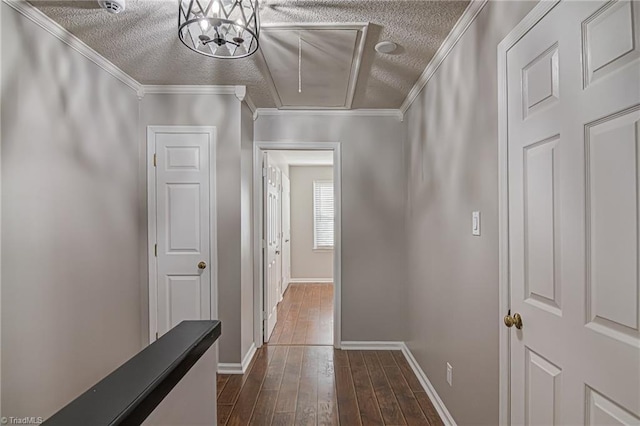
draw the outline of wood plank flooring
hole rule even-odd
[[[441,419],[400,351],[338,351],[329,346],[300,346],[264,345],[256,354],[246,374],[242,375],[218,375],[218,425],[343,425],[347,426],[390,425],[443,425]]]
[[[313,283],[311,284],[289,284],[282,301],[278,304],[278,320],[269,341],[269,345],[333,345],[333,283]]]

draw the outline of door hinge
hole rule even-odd
[[[262,176],[265,177],[267,176],[267,168],[263,168],[262,171]]]
[[[154,254],[156,258],[157,256],[157,244],[154,244]]]
[[[268,316],[267,317],[267,313],[268,312],[264,311],[263,310],[262,315],[263,320],[267,320]]]
[[[154,153],[153,156],[153,166],[156,167],[157,165],[157,154]]]
[[[158,340],[159,336],[158,337],[158,332],[156,332],[155,335],[156,340]]]
[[[263,249],[266,248],[266,243],[265,239],[262,239],[262,247]]]

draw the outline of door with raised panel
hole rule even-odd
[[[511,424],[544,425],[569,425],[640,424],[640,346],[639,233],[640,93],[640,2],[561,1],[507,52],[508,124],[509,252],[510,316],[506,319],[510,329]]]
[[[213,130],[165,127],[149,128],[149,143],[154,145],[156,158],[155,179],[156,246],[156,267],[157,333],[161,336],[183,320],[211,319],[211,279],[212,275],[211,254],[211,204],[212,177],[211,150],[215,150]]]
[[[264,153],[263,162],[264,224],[264,254],[265,258],[264,265],[264,282],[266,287],[264,293],[264,303],[266,315],[264,339],[267,343],[277,323],[277,306],[280,299],[280,272],[278,269],[278,260],[280,257],[279,212],[280,208],[279,171],[270,161],[268,153]]]

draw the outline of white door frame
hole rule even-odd
[[[254,142],[253,174],[254,179],[253,186],[253,217],[254,261],[254,341],[257,348],[261,347],[264,341],[263,330],[264,293],[263,274],[263,260],[261,242],[263,231],[263,199],[261,152],[265,150],[295,150],[318,151],[333,151],[334,186],[335,202],[335,216],[334,231],[335,235],[333,268],[334,294],[334,325],[333,336],[335,348],[340,348],[341,334],[341,204],[341,146],[339,142]]]
[[[498,316],[499,338],[499,425],[510,425],[510,382],[510,329],[504,326],[503,318],[510,308],[509,265],[508,178],[508,137],[507,94],[507,53],[520,39],[560,2],[560,0],[552,0],[548,1],[540,1],[531,11],[502,41],[498,46],[498,136],[499,146],[498,153],[499,175],[499,308]]]
[[[156,200],[156,176],[154,163],[155,145],[155,133],[209,133],[211,142],[209,164],[210,176],[210,208],[209,213],[210,219],[210,263],[211,267],[210,300],[210,319],[217,319],[218,311],[217,301],[218,297],[217,276],[218,270],[217,249],[216,180],[216,160],[217,132],[215,126],[147,126],[147,207],[148,229],[148,263],[149,343],[154,342],[157,329],[157,258],[155,254],[155,248],[157,231]]]
[[[0,59],[2,56],[2,47],[1,49],[2,41],[2,23],[1,3],[0,5]],[[2,277],[1,268],[1,252],[0,255],[0,307],[1,305],[1,296],[2,290],[1,275]],[[0,414],[2,411],[2,393],[0,388]],[[2,352],[1,348],[2,346],[0,343],[0,365],[1,367]],[[0,99],[2,99],[2,84],[0,83],[0,95]],[[1,236],[2,234],[0,225],[0,248],[2,245],[2,240]],[[1,163],[1,147],[2,145],[0,136],[0,165]],[[2,371],[0,366],[0,383],[2,383]],[[0,68],[0,82],[2,81],[2,73]],[[2,329],[1,324],[1,311],[0,314],[0,330]],[[0,183],[1,181],[1,167],[0,169]],[[0,123],[1,121],[1,110],[0,112]],[[1,188],[0,190],[0,201],[1,199]],[[2,341],[0,331],[0,342]],[[1,210],[1,200],[0,202],[0,212]],[[1,215],[0,217],[0,223],[1,225]],[[1,136],[1,128],[0,130],[0,134]]]

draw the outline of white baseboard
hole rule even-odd
[[[239,363],[218,363],[218,374],[245,374],[242,370],[242,365]]]
[[[401,349],[404,355],[428,396],[433,403],[435,408],[446,426],[458,426],[442,400],[437,393],[435,389],[418,363],[404,342],[401,342]]]
[[[331,278],[292,278],[289,280],[289,284],[297,284],[316,283],[333,283],[333,279]]]
[[[245,374],[256,352],[256,348],[255,343],[252,343],[242,362],[243,363],[218,363],[218,374]]]
[[[343,350],[402,350],[405,346],[403,342],[385,341],[342,341],[339,347]]]

